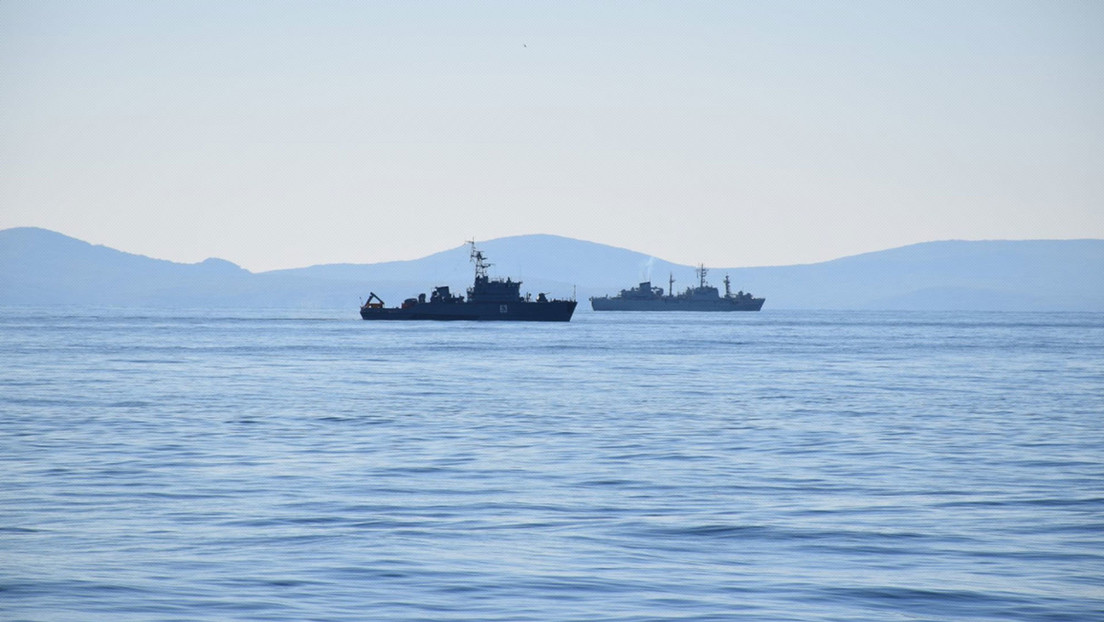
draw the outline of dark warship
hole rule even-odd
[[[590,302],[594,311],[759,311],[765,302],[765,298],[755,298],[751,294],[741,291],[732,294],[728,275],[724,278],[725,294],[721,296],[718,289],[707,284],[705,278],[708,271],[702,264],[696,271],[700,284],[696,287],[690,287],[680,294],[673,294],[674,276],[669,277],[669,288],[666,296],[662,287],[653,287],[650,281],[640,283],[637,287],[621,291],[617,296],[590,297]]]
[[[436,286],[428,299],[424,293],[415,298],[407,298],[400,307],[385,307],[385,303],[374,292],[370,292],[368,299],[360,308],[361,317],[365,320],[464,320],[487,321],[570,321],[578,301],[549,299],[544,293],[539,293],[535,301],[528,295],[520,296],[521,281],[488,277],[487,270],[492,264],[486,262],[484,254],[471,242],[471,260],[475,266],[475,277],[473,285],[467,289],[467,298],[453,294],[448,286]]]

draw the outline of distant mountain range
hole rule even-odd
[[[0,305],[77,305],[272,308],[349,308],[351,314],[371,290],[392,305],[436,285],[449,285],[462,292],[471,282],[472,272],[466,244],[415,260],[367,264],[337,264],[255,273],[218,258],[191,265],[155,259],[85,242],[39,227],[0,230]],[[1104,311],[1104,240],[963,241],[929,242],[807,265],[710,269],[708,279],[719,288],[724,275],[730,275],[733,288],[767,297],[765,308],[935,310]],[[639,252],[552,235],[526,235],[489,240],[479,244],[494,265],[490,274],[523,280],[523,291],[566,297],[575,293],[584,304],[590,295],[612,294],[646,280],[666,289],[671,275],[678,291],[697,282],[693,267],[671,263]]]

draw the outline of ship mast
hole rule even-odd
[[[704,264],[700,264],[696,271],[699,277],[700,287],[705,288],[705,277],[708,271],[704,266]]]
[[[669,273],[669,280],[668,297],[674,296],[673,285],[675,281],[673,277],[673,273]]]
[[[481,277],[487,280],[487,268],[491,266],[491,263],[486,262],[485,257],[482,252],[476,248],[474,239],[467,242],[471,245],[470,259],[475,265],[475,277],[477,281]]]
[[[730,286],[730,279],[727,273],[724,280],[725,290],[725,298],[731,297]]]

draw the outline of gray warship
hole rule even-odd
[[[724,278],[725,294],[721,296],[718,289],[707,284],[705,278],[708,270],[701,264],[696,270],[699,282],[698,287],[689,287],[683,293],[673,294],[674,275],[669,277],[669,287],[666,295],[662,287],[653,287],[650,281],[643,282],[634,288],[623,290],[616,296],[591,297],[590,302],[594,311],[696,311],[715,312],[738,311],[759,311],[765,302],[765,298],[757,298],[743,291],[732,293],[728,274]]]
[[[520,295],[521,281],[488,277],[487,269],[490,265],[472,240],[470,257],[475,266],[475,277],[473,285],[467,289],[467,298],[453,294],[448,286],[439,286],[434,289],[428,300],[423,292],[415,298],[408,298],[398,307],[385,307],[384,301],[372,291],[359,311],[363,320],[464,320],[487,321],[570,321],[577,304],[576,300],[560,300],[550,299],[543,293],[538,294],[536,300]]]

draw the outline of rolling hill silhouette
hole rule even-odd
[[[391,304],[437,285],[450,285],[462,292],[472,281],[467,244],[414,260],[366,264],[332,264],[258,273],[249,272],[228,261],[212,258],[196,264],[181,264],[94,245],[46,229],[16,228],[0,231],[0,297],[5,305],[96,305],[169,307],[317,308],[354,308],[372,289]],[[767,298],[764,310],[791,308],[832,309],[1001,310],[1025,311],[1104,310],[1104,240],[1031,240],[1023,241],[949,241],[929,242],[806,265],[710,269],[709,279],[716,285],[728,273],[734,287]],[[479,243],[493,264],[491,274],[523,280],[523,291],[544,292],[560,297],[611,294],[647,279],[666,289],[671,274],[677,291],[697,282],[693,267],[672,263],[640,252],[558,236],[541,234],[507,237]]]

